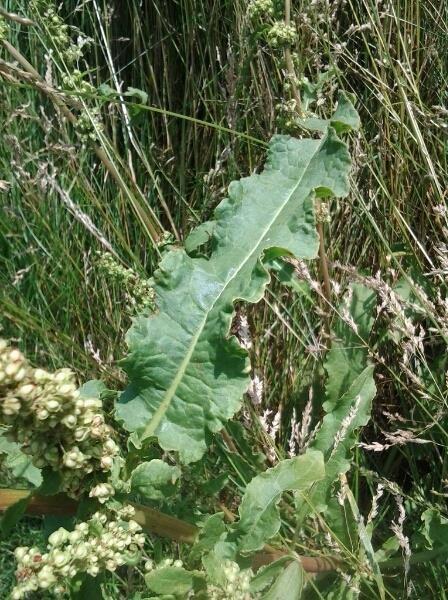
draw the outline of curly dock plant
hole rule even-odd
[[[267,161],[262,172],[230,184],[228,196],[216,209],[214,220],[201,225],[190,234],[184,248],[173,246],[167,249],[153,278],[156,308],[152,314],[136,316],[127,336],[129,352],[123,363],[130,382],[116,403],[114,418],[130,434],[126,450],[114,444],[120,433],[107,426],[107,448],[84,445],[82,459],[97,466],[71,485],[68,499],[65,470],[59,466],[71,441],[71,426],[82,442],[92,428],[104,423],[102,404],[104,386],[94,381],[79,391],[92,395],[90,403],[99,413],[87,422],[87,430],[77,428],[77,419],[83,417],[85,399],[77,405],[75,419],[55,437],[59,417],[68,405],[45,396],[45,405],[55,412],[40,425],[51,444],[51,459],[43,463],[31,455],[25,467],[34,469],[28,481],[39,487],[29,491],[0,490],[0,510],[6,511],[1,527],[5,535],[25,511],[72,514],[81,507],[79,530],[91,531],[90,517],[100,511],[119,511],[131,503],[135,532],[123,533],[122,547],[134,548],[130,559],[120,560],[109,531],[118,525],[106,516],[89,548],[109,540],[114,555],[105,566],[106,571],[140,560],[143,542],[140,529],[194,545],[189,564],[201,559],[203,571],[187,571],[180,561],[147,567],[146,585],[152,592],[184,597],[207,590],[208,598],[228,597],[230,588],[235,598],[260,598],[267,588],[271,598],[291,579],[291,597],[298,598],[303,585],[303,571],[318,572],[339,568],[341,560],[325,556],[301,556],[267,545],[282,529],[281,501],[284,493],[294,497],[298,510],[297,527],[301,527],[307,515],[321,511],[335,481],[349,469],[350,451],[355,442],[355,430],[366,423],[375,389],[364,345],[371,323],[372,298],[362,288],[352,288],[351,304],[342,307],[348,316],[336,324],[334,345],[327,358],[326,415],[312,448],[249,478],[236,516],[231,524],[224,523],[222,514],[203,514],[202,528],[157,510],[135,502],[163,502],[166,495],[175,494],[182,469],[152,455],[155,439],[163,450],[176,452],[182,464],[201,460],[212,438],[238,410],[250,382],[248,353],[230,333],[235,301],[257,303],[263,296],[270,279],[269,269],[282,257],[315,259],[320,242],[316,230],[315,203],[318,198],[347,196],[351,161],[347,146],[337,135],[350,129],[354,108],[349,97],[343,97],[332,119],[321,123],[320,139],[298,139],[276,134],[269,144]],[[26,563],[41,555],[38,549],[23,548],[18,551],[20,583],[14,594],[18,599],[37,589],[75,590],[86,572],[83,544],[82,564],[72,565],[68,553],[48,549],[44,572],[36,567],[29,577]],[[0,400],[2,421],[10,441],[4,439],[3,452],[21,454],[30,446],[31,435],[22,416],[21,382],[10,381],[10,374],[19,370],[12,359],[21,353],[8,350],[3,366],[5,391]],[[33,394],[31,408],[42,411],[41,395]],[[252,570],[274,561],[276,566],[255,576]]]
[[[129,355],[123,364],[131,382],[117,404],[117,417],[139,442],[155,435],[164,450],[177,450],[182,461],[186,463],[200,459],[206,449],[207,432],[218,432],[240,407],[242,397],[249,384],[247,353],[229,333],[236,300],[254,303],[261,299],[270,277],[265,260],[274,256],[293,256],[304,259],[315,259],[318,249],[314,208],[315,198],[347,196],[350,158],[346,144],[339,138],[334,127],[329,127],[322,139],[297,139],[280,135],[274,136],[269,145],[267,164],[262,172],[232,183],[229,188],[229,195],[217,208],[208,247],[209,255],[189,255],[184,249],[176,248],[165,255],[155,276],[158,314],[147,318],[137,318],[128,334]]]

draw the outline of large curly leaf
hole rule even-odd
[[[285,136],[275,136],[270,143],[267,163],[263,172],[232,183],[229,188],[229,197],[218,206],[215,215],[216,223],[211,234],[211,258],[192,258],[182,249],[171,250],[163,259],[155,276],[159,312],[154,316],[136,319],[128,334],[129,355],[123,364],[131,382],[117,404],[117,415],[127,430],[135,432],[140,440],[156,435],[163,449],[179,451],[181,460],[187,462],[198,460],[206,450],[206,432],[217,432],[236,411],[248,386],[248,355],[229,334],[235,300],[257,302],[262,296],[270,275],[262,263],[266,252],[278,255],[290,253],[298,257],[310,259],[316,256],[318,244],[315,228],[314,197],[347,195],[350,159],[346,145],[338,138],[334,130],[330,128],[321,140],[304,139],[298,140]]]

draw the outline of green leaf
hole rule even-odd
[[[180,567],[169,566],[153,570],[145,576],[145,581],[148,588],[152,591],[158,594],[171,594],[185,598],[188,593],[193,589],[194,579],[193,574]]]
[[[210,480],[206,481],[199,486],[202,494],[205,496],[215,496],[227,485],[229,481],[229,477],[227,473],[221,473],[218,477],[209,479]]]
[[[310,81],[307,77],[303,77],[300,84],[301,99],[302,103],[302,108],[305,112],[309,111],[312,104],[317,101],[319,94],[323,89],[325,85],[333,80],[340,75],[340,70],[336,67],[332,66],[327,70],[319,73],[315,81]]]
[[[216,513],[216,514],[209,516],[205,521],[200,532],[198,539],[195,543],[191,551],[191,558],[196,560],[202,555],[213,550],[214,546],[221,540],[224,540],[227,534],[227,528],[223,520],[223,513]]]
[[[209,259],[191,257],[182,249],[171,250],[163,258],[154,278],[159,311],[155,316],[137,318],[127,335],[129,354],[123,365],[131,382],[117,404],[117,417],[128,431],[135,432],[141,440],[156,436],[163,449],[179,451],[182,462],[198,461],[206,450],[206,432],[217,432],[238,409],[249,384],[247,353],[229,333],[236,299],[254,303],[261,299],[270,276],[262,261],[267,249],[276,248],[279,254],[292,254],[302,258],[315,258],[318,247],[314,211],[314,196],[345,196],[348,192],[348,174],[351,162],[346,146],[330,127],[322,140],[306,139],[298,140],[285,136],[276,136],[270,141],[268,161],[263,172],[230,184],[228,197],[215,210],[216,225],[211,242],[212,251]]]
[[[375,552],[375,560],[379,563],[386,561],[392,556],[396,554],[400,549],[400,544],[395,534],[385,540],[382,544],[380,548]]]
[[[117,91],[106,83],[103,83],[98,86],[98,91],[101,96],[107,99],[115,98],[119,95]]]
[[[376,393],[376,388],[373,376],[374,367],[368,364],[368,355],[367,342],[372,324],[372,314],[375,304],[375,293],[360,285],[353,285],[338,311],[339,315],[333,332],[335,338],[325,364],[327,373],[326,400],[323,407],[327,414],[324,418],[311,447],[322,452],[325,457],[325,478],[314,485],[306,501],[298,500],[298,521],[303,520],[310,511],[324,511],[331,497],[331,486],[340,474],[344,473],[350,468],[351,449],[355,444],[357,431],[369,421],[372,401]]]
[[[273,583],[274,579],[284,570],[285,565],[291,562],[291,556],[284,556],[274,562],[260,568],[250,582],[250,589],[252,593],[261,592]]]
[[[32,464],[32,458],[24,454],[17,443],[8,441],[3,435],[0,435],[0,454],[6,454],[7,456],[5,463],[5,466],[10,469],[14,477],[24,479],[36,487],[40,486],[42,482],[42,477],[40,469],[39,469]]]
[[[312,296],[310,285],[307,281],[299,280],[295,272],[295,267],[290,263],[282,259],[275,259],[270,262],[271,271],[275,271],[275,275],[282,284],[288,287],[302,297],[313,306],[314,304],[314,300]]]
[[[104,383],[100,380],[89,380],[82,385],[79,389],[80,396],[83,398],[100,398],[102,392],[103,392],[107,389]]]
[[[144,105],[147,104],[148,100],[148,94],[142,90],[137,88],[132,87],[128,87],[126,92],[122,95],[128,97],[137,97],[139,101],[139,103]]]
[[[360,127],[360,118],[353,104],[354,100],[354,95],[340,92],[338,98],[338,105],[336,110],[331,118],[331,124],[339,134],[354,130],[358,130]]]
[[[367,366],[368,348],[368,340],[373,322],[373,314],[376,304],[376,294],[362,285],[353,284],[338,309],[339,318],[337,318],[332,332],[334,338],[331,349],[328,353],[325,366],[328,376],[326,386],[326,403],[323,408],[329,413],[338,403],[343,394],[349,389],[351,385]],[[356,332],[349,323],[350,318],[355,325]]]
[[[176,490],[175,484],[181,474],[179,467],[175,466],[171,466],[159,459],[155,459],[148,462],[144,462],[137,466],[131,474],[131,492],[139,494],[149,499],[156,500],[162,500],[166,497],[173,494]]]
[[[42,482],[37,492],[41,495],[49,495],[47,496],[55,495],[60,492],[62,485],[62,475],[58,472],[53,471],[51,468],[44,468],[42,471]]]
[[[282,461],[277,465],[254,478],[247,487],[239,508],[240,519],[234,530],[238,539],[238,547],[241,552],[253,552],[263,547],[264,543],[279,531],[281,523],[277,505],[283,492],[292,490],[306,493],[314,483],[322,479],[326,475],[322,452],[312,450],[303,455]]]
[[[304,575],[303,568],[298,561],[293,561],[282,571],[275,581],[273,585],[267,593],[263,595],[263,600],[299,600],[302,594],[304,582]]]
[[[338,105],[334,113],[330,119],[324,119],[313,116],[306,117],[302,119],[298,119],[298,123],[305,129],[311,131],[326,132],[329,127],[333,127],[338,134],[345,133],[354,130],[358,130],[360,126],[360,121],[359,116],[353,104],[354,98],[353,94],[348,94],[344,92],[340,92],[338,98]]]
[[[448,519],[442,516],[438,510],[434,508],[429,508],[423,512],[421,518],[424,524],[422,530],[422,532],[427,541],[430,548],[448,544]]]
[[[31,493],[29,496],[22,499],[7,508],[4,513],[0,521],[0,534],[2,538],[7,537],[15,526],[25,513],[29,502],[31,498]]]
[[[189,254],[193,252],[202,245],[208,243],[212,238],[216,223],[215,221],[206,221],[194,229],[192,231],[185,240],[184,246],[187,253]]]
[[[354,553],[358,550],[359,544],[357,533],[357,524],[351,511],[347,510],[345,504],[341,505],[340,499],[336,497],[331,497],[327,503],[325,511],[325,522],[331,525],[331,533],[333,538],[337,540],[340,547],[344,547],[347,551]]]

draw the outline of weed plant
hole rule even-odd
[[[448,269],[447,227],[448,5],[442,2],[347,0],[305,2],[188,0],[111,2],[70,0],[58,7],[52,2],[4,0],[2,10],[33,18],[34,26],[2,19],[0,34],[41,75],[42,87],[4,44],[0,51],[0,110],[2,126],[0,149],[0,337],[9,338],[35,363],[52,371],[70,365],[80,382],[100,378],[111,389],[122,390],[127,380],[118,360],[127,354],[125,334],[137,312],[154,311],[151,276],[168,248],[182,246],[195,226],[210,221],[230,182],[260,170],[269,138],[276,132],[307,138],[304,118],[323,119],[334,112],[340,92],[354,93],[362,127],[349,135],[353,163],[348,197],[322,203],[319,214],[326,258],[310,263],[292,259],[274,272],[260,303],[238,306],[232,329],[250,353],[252,383],[242,410],[214,440],[204,461],[182,468],[179,495],[161,502],[161,509],[180,518],[226,510],[233,519],[249,482],[256,474],[283,459],[304,453],[321,419],[326,357],[335,343],[334,335],[348,285],[361,285],[376,295],[372,329],[364,344],[369,358],[375,365],[376,394],[369,423],[358,431],[350,473],[333,491],[345,495],[346,531],[333,529],[332,515],[323,513],[294,531],[291,497],[280,505],[282,543],[300,553],[343,555],[343,572],[307,578],[304,598],[421,598],[429,592],[444,599],[448,585],[445,550],[448,545],[446,447],[448,434],[446,364],[448,317],[445,288]],[[134,597],[142,590],[140,575],[130,569],[109,574],[102,585],[105,598]],[[382,584],[363,571],[368,548],[363,541],[349,550],[345,536],[365,539],[365,530],[382,568]],[[158,562],[167,556],[186,561],[184,547],[154,539],[144,551]],[[34,520],[14,530],[23,545],[39,545],[43,538]],[[63,90],[63,102],[79,121],[72,125],[51,90]],[[5,566],[0,596],[6,597],[13,583]],[[113,393],[105,401],[105,418],[112,418]],[[11,469],[4,464],[4,486],[10,486]],[[61,18],[49,20],[49,7]],[[285,30],[285,5],[291,14]],[[330,273],[326,290],[325,265]]]

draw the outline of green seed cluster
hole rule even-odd
[[[208,598],[211,600],[226,600],[231,598],[233,600],[252,600],[258,597],[250,594],[250,584],[252,573],[250,569],[241,570],[236,562],[229,561],[225,561],[222,570],[224,582],[221,586],[207,586]]]
[[[261,18],[267,16],[273,16],[275,11],[274,6],[273,0],[251,0],[247,8],[247,13],[250,18],[255,19]]]
[[[0,340],[0,423],[9,426],[7,437],[13,441],[20,443],[23,452],[30,455],[35,466],[39,468],[49,467],[62,475],[63,488],[71,497],[77,497],[86,489],[92,487],[94,473],[111,471],[114,457],[118,454],[118,447],[112,438],[112,430],[105,422],[100,399],[94,398],[81,398],[75,382],[74,373],[68,369],[62,369],[52,374],[42,369],[32,368],[19,350],[9,347],[5,340]]]
[[[87,95],[88,94],[93,94],[95,90],[94,86],[84,79],[84,74],[80,71],[78,69],[74,69],[68,74],[63,75],[62,81],[64,88],[71,91],[75,91],[81,94]]]
[[[101,120],[100,111],[99,107],[90,107],[82,110],[79,114],[75,125],[75,129],[82,142],[87,143],[95,142],[99,139],[100,135],[104,128],[104,126]]]
[[[326,202],[320,202],[316,207],[316,219],[318,222],[327,223],[331,222],[331,216],[330,207],[328,203]]]
[[[82,52],[80,47],[72,42],[69,32],[69,28],[58,14],[55,8],[54,2],[50,0],[31,0],[30,7],[33,13],[38,17],[42,24],[48,37],[66,64],[71,65],[82,57]]]
[[[184,564],[182,560],[176,560],[171,558],[167,558],[156,564],[150,558],[145,561],[144,567],[147,572],[149,572],[173,566],[178,568],[182,568]]]
[[[280,48],[293,45],[296,39],[297,33],[296,29],[292,26],[287,25],[282,21],[276,21],[269,30],[267,34],[267,41],[269,45],[273,48]]]
[[[117,262],[110,252],[98,252],[98,266],[100,270],[123,289],[126,303],[128,308],[128,312],[132,314],[151,313],[155,311],[155,293],[149,281],[141,277],[132,269],[124,267]]]
[[[9,28],[8,24],[4,18],[0,15],[0,41],[6,39],[6,38],[8,34]]]
[[[82,36],[78,36],[78,43],[73,42],[70,35],[70,30],[58,13],[53,0],[31,0],[30,7],[55,50],[58,56],[66,66],[68,73],[62,77],[62,87],[74,93],[75,97],[94,93],[95,89],[89,82],[84,80],[84,75],[77,69],[72,68],[79,62],[83,55],[82,47],[91,40]],[[86,144],[98,141],[100,135],[104,128],[102,121],[99,106],[81,108],[75,126],[75,130],[82,142]]]
[[[132,519],[135,511],[132,506],[125,506],[115,512],[107,511],[96,512],[88,521],[77,524],[74,530],[69,532],[62,527],[50,535],[48,539],[47,551],[43,553],[36,547],[19,547],[14,551],[17,562],[16,576],[17,582],[11,594],[12,600],[20,600],[29,594],[41,590],[48,590],[59,596],[66,593],[70,588],[70,580],[80,574],[86,573],[94,577],[104,571],[115,571],[118,567],[128,563],[134,563],[140,559],[144,538],[140,525]]]
[[[300,127],[300,121],[297,110],[297,103],[295,99],[291,99],[276,105],[276,121],[279,128],[283,131],[291,133],[297,130],[297,127]],[[285,91],[290,92],[291,90],[291,83],[287,80],[284,85]]]

